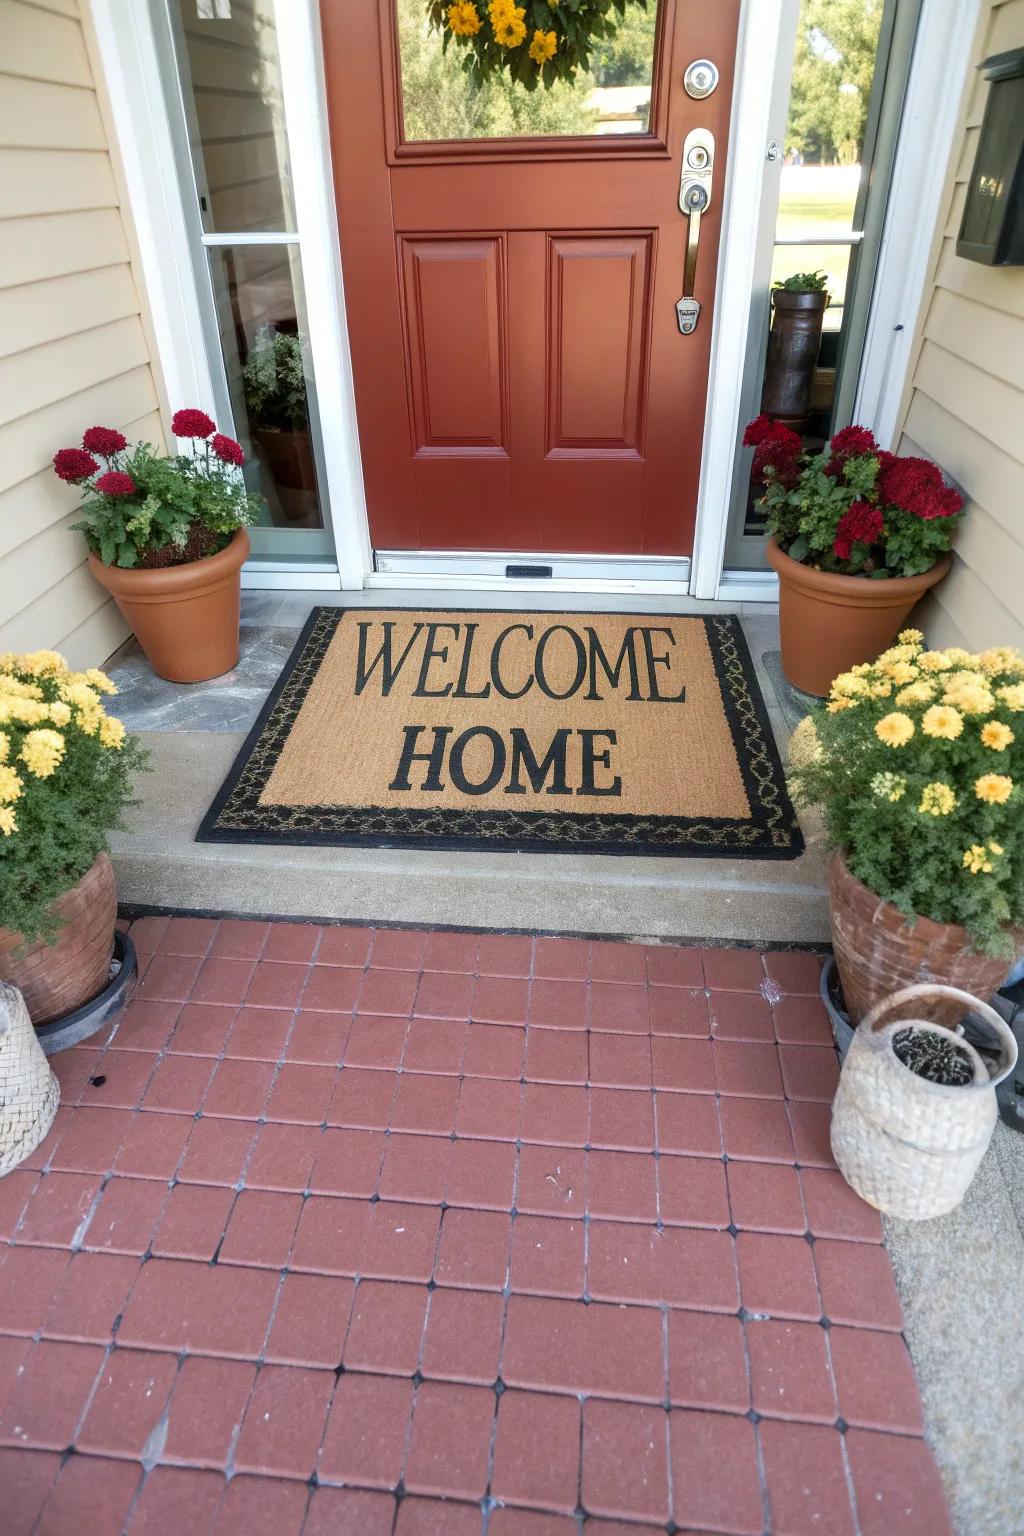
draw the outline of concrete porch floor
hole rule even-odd
[[[436,924],[547,932],[752,941],[767,943],[821,942],[828,934],[823,851],[812,816],[802,818],[808,850],[792,862],[328,848],[306,848],[194,843],[195,832],[314,604],[340,602],[350,606],[508,607],[504,594],[417,593],[293,594],[250,592],[243,595],[242,661],[237,671],[209,684],[185,687],[156,680],[132,643],[110,663],[120,691],[116,710],[151,750],[153,772],[140,782],[141,804],[131,817],[130,830],[112,839],[122,901],[129,906],[256,915]],[[738,608],[777,741],[784,752],[793,719],[763,658],[778,649],[777,610],[752,603]],[[736,605],[631,597],[592,599],[524,593],[521,607],[582,612],[595,606],[662,613],[737,611]]]

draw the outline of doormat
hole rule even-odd
[[[785,859],[799,856],[803,843],[744,636],[736,616],[316,608],[197,835],[198,841]]]

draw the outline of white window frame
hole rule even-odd
[[[330,154],[320,27],[316,0],[286,0],[288,26],[278,26],[279,56],[307,310],[326,468],[325,502],[335,542],[337,574],[306,563],[260,561],[242,573],[246,585],[356,590],[383,583],[375,571],[365,501]],[[739,583],[723,569],[731,483],[739,430],[757,242],[779,70],[790,68],[792,48],[780,45],[794,0],[741,0],[728,159],[721,195],[722,220],[694,550],[687,579],[657,582],[662,591],[704,599],[773,601],[776,589],[769,573],[740,573]],[[142,0],[90,0],[92,22],[120,151],[167,405],[188,402],[214,413],[215,395],[187,233],[186,215],[149,8]],[[588,570],[581,560],[578,574],[558,583],[560,590],[598,593],[647,589],[647,583]],[[467,570],[446,585],[480,586],[480,573]],[[523,580],[511,578],[508,589],[524,591]]]

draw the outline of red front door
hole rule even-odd
[[[683,555],[691,553],[699,473],[738,0],[660,0],[654,39],[649,131],[626,135],[414,141],[405,135],[396,0],[322,0],[325,59],[348,322],[372,543],[385,550],[511,550],[565,554]],[[703,306],[694,333],[680,335],[675,305],[683,291],[689,221],[678,208],[684,139],[698,127],[714,135],[710,206],[700,222],[694,293]],[[685,67],[701,57],[717,64],[721,83],[705,100],[692,99],[682,86]]]

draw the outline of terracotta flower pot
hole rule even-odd
[[[204,559],[157,569],[127,569],[105,565],[90,553],[89,567],[96,580],[110,592],[157,675],[171,681],[185,683],[204,681],[227,672],[237,664],[239,652],[240,570],[250,550],[246,531],[239,528],[225,549]]]
[[[914,577],[876,579],[823,572],[793,560],[770,538],[766,545],[766,557],[780,578],[780,620],[783,670],[789,683],[808,694],[826,696],[834,678],[854,665],[873,660],[892,643],[910,613],[925,592],[942,580],[951,566],[951,555],[944,555],[929,571]]]
[[[824,312],[828,303],[828,293],[816,290],[804,292],[775,289],[771,295],[773,315],[769,336],[761,410],[791,427],[797,428],[806,425],[811,413],[811,403],[815,372],[820,351]]]
[[[1011,961],[973,951],[964,928],[919,917],[911,926],[896,907],[879,897],[850,872],[841,854],[835,854],[829,865],[830,911],[833,945],[850,1023],[859,1024],[876,1005],[906,987],[926,982],[947,985],[987,1002],[1009,974]],[[942,1018],[941,1011],[928,1014],[933,1022],[954,1024],[963,1012],[962,1008],[954,1008],[955,1017]],[[1017,954],[1024,952],[1024,931],[1014,933]]]
[[[63,921],[53,944],[40,940],[25,947],[20,935],[0,926],[0,978],[21,990],[34,1025],[41,1026],[78,1008],[98,994],[108,981],[117,912],[116,880],[108,854],[101,852],[82,878],[54,902],[54,910]]]

